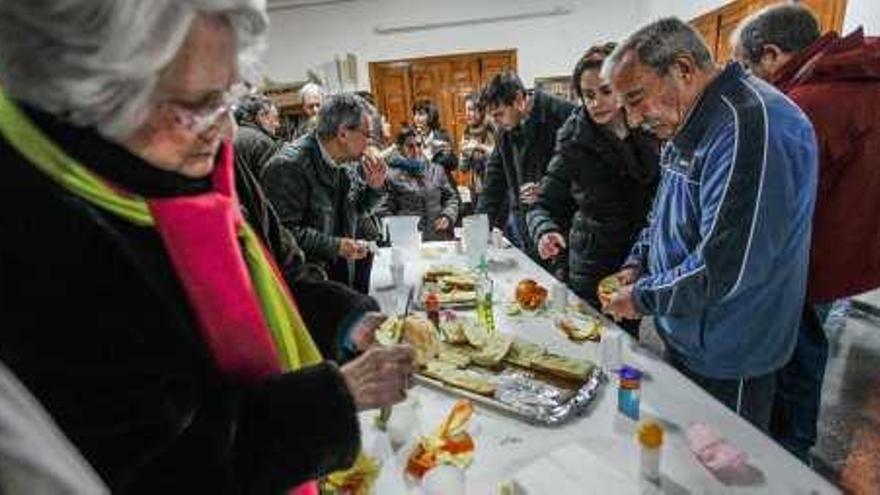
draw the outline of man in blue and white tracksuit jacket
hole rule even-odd
[[[721,401],[766,431],[775,381],[773,373],[787,363],[795,343],[804,299],[817,171],[816,142],[812,126],[803,113],[781,93],[733,63],[717,71],[661,152],[661,181],[650,218],[624,267],[634,268],[640,274],[630,293],[636,311],[643,315],[653,315],[659,334],[664,339],[673,364]]]

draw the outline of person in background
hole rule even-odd
[[[276,134],[279,124],[278,109],[269,99],[261,95],[253,95],[245,98],[236,109],[235,118],[238,125],[235,136],[234,143],[236,167],[241,166],[248,168],[256,177],[260,177],[264,167],[268,161],[281,147],[281,143]]]
[[[798,5],[776,5],[759,12],[743,21],[731,39],[736,58],[755,75],[775,85],[803,109],[815,127],[819,145],[819,174],[807,289],[807,298],[794,355],[779,374],[772,429],[773,436],[787,449],[809,464],[809,450],[815,444],[825,365],[828,358],[828,344],[823,325],[833,301],[862,293],[880,286],[880,238],[876,235],[880,221],[880,177],[876,159],[880,154],[880,53],[880,39],[865,37],[861,29],[843,38],[832,32],[821,37],[818,22],[808,9]]]
[[[364,340],[364,335],[370,335],[384,320],[377,302],[365,292],[360,292],[340,283],[328,280],[326,273],[317,265],[308,263],[292,232],[282,225],[274,208],[268,200],[256,175],[243,163],[237,160],[235,164],[235,183],[242,214],[276,261],[289,288],[298,301],[303,312],[302,316],[314,339],[325,355],[345,363],[358,352],[357,342]]]
[[[407,126],[402,129],[397,138],[397,145],[403,157],[392,161],[386,185],[387,195],[382,211],[382,215],[410,215],[420,217],[419,227],[424,240],[447,240],[453,238],[453,228],[458,218],[459,201],[453,186],[449,182],[443,170],[440,166],[425,159],[420,138],[415,129]]]
[[[299,89],[300,94],[304,118],[294,133],[294,139],[297,139],[313,131],[316,127],[319,110],[322,105],[325,98],[325,94],[323,88],[319,85],[313,82],[309,82]]]
[[[0,245],[0,319],[0,357],[41,403],[114,493],[312,493],[315,478],[350,466],[360,448],[357,411],[402,401],[412,367],[412,351],[404,347],[368,349],[371,334],[358,343],[364,354],[341,366],[325,360],[309,329],[284,285],[279,268],[243,217],[235,194],[231,112],[253,80],[268,25],[264,2],[253,0],[198,1],[60,0],[35,3],[0,0],[0,155],[5,180],[0,181],[0,231],[15,241]],[[13,207],[28,204],[26,213]]]
[[[352,287],[355,273],[354,262],[368,255],[367,242],[355,238],[359,219],[373,212],[383,199],[386,170],[385,164],[373,148],[368,148],[372,138],[372,115],[369,105],[361,98],[350,93],[331,96],[320,109],[315,131],[292,143],[288,143],[269,161],[262,179],[267,196],[277,211],[283,225],[293,232],[307,259],[322,266],[331,279]],[[363,166],[363,181],[356,167],[352,162],[360,162]]]
[[[463,203],[461,207],[465,210],[462,215],[470,214],[475,207],[479,195],[482,190],[485,177],[486,164],[494,148],[495,130],[485,113],[485,109],[481,105],[478,92],[471,92],[465,99],[465,113],[467,121],[460,144],[459,168],[454,175],[457,186],[467,188],[469,201]]]
[[[452,138],[448,131],[441,127],[439,111],[435,103],[429,100],[419,100],[412,106],[412,120],[414,128],[423,141],[423,151],[426,157],[429,161],[433,161],[438,158],[438,153],[444,152],[448,152],[452,150]]]
[[[526,220],[527,212],[537,200],[540,181],[546,172],[556,144],[556,133],[576,108],[574,104],[538,90],[528,92],[515,72],[505,72],[493,76],[481,94],[480,100],[498,130],[495,147],[486,166],[485,182],[477,204],[477,213],[488,213],[490,224],[503,228],[508,239],[534,259],[540,262],[535,244],[529,235]]]
[[[415,103],[412,108],[413,125],[422,140],[423,152],[428,160],[441,166],[445,172],[448,180],[452,184],[456,183],[452,174],[458,167],[458,161],[453,146],[453,139],[450,133],[441,127],[439,111],[435,103],[429,100],[420,100]]]
[[[650,134],[638,128],[628,130],[625,113],[607,81],[599,76],[602,63],[615,47],[614,43],[592,46],[578,61],[572,74],[572,87],[583,105],[568,118],[559,131],[555,154],[542,181],[537,201],[527,217],[531,235],[543,260],[567,255],[568,283],[577,295],[598,309],[597,285],[601,279],[616,272],[627,256],[641,229],[645,226],[659,176],[658,157],[659,144]],[[638,320],[629,320],[621,323],[633,335],[638,336]]]
[[[768,431],[777,373],[789,359],[796,341],[806,287],[811,221],[814,207],[817,167],[816,137],[808,119],[787,97],[733,63],[717,68],[703,39],[691,26],[674,17],[656,21],[636,31],[607,58],[602,69],[623,102],[629,124],[648,129],[666,143],[661,153],[661,180],[648,227],[644,229],[617,277],[622,286],[603,310],[617,318],[633,319],[651,314],[673,365],[714,397],[762,430]]]

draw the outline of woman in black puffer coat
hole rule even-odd
[[[613,44],[591,47],[580,60],[575,68],[572,82],[583,106],[572,114],[558,132],[555,154],[541,183],[541,191],[538,201],[528,215],[528,225],[541,257],[547,259],[563,255],[567,251],[569,284],[579,296],[598,307],[596,291],[598,281],[619,269],[641,229],[645,225],[658,180],[658,142],[643,131],[627,129],[624,113],[607,83],[599,75],[603,60],[613,49]],[[568,230],[568,239],[563,235]]]

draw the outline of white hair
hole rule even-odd
[[[268,21],[264,0],[0,0],[0,85],[11,96],[60,117],[77,126],[94,127],[105,137],[119,141],[129,135],[142,123],[152,93],[161,71],[173,58],[183,43],[193,21],[198,14],[219,14],[226,18],[237,35],[240,70],[244,78],[253,80],[258,73],[257,62],[264,46]]]
[[[319,85],[313,82],[310,82],[301,87],[300,94],[303,99],[308,95],[315,96],[323,100],[325,94],[323,88]]]

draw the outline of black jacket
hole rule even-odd
[[[115,493],[280,493],[283,489],[350,464],[359,448],[359,430],[353,402],[335,365],[328,362],[252,384],[233,383],[219,372],[201,338],[185,295],[159,237],[153,229],[136,226],[67,192],[24,160],[6,141],[0,139],[0,155],[4,168],[4,180],[0,182],[0,228],[4,241],[0,246],[0,356],[36,396]],[[208,180],[193,180],[152,167],[91,131],[63,125],[47,115],[31,111],[32,118],[60,147],[109,181],[145,196],[159,197],[203,192],[209,185]]]
[[[367,312],[381,310],[374,298],[356,291],[343,284],[326,279],[326,273],[318,266],[307,262],[292,233],[281,224],[273,207],[267,199],[259,183],[250,170],[236,163],[236,188],[245,218],[253,226],[263,242],[274,256],[291,290],[303,312],[302,316],[313,337],[325,356],[336,359],[341,362],[350,357],[344,346],[339,345],[345,340],[352,324]],[[332,308],[327,302],[333,301]]]
[[[533,253],[534,247],[529,238],[525,219],[527,208],[519,202],[519,189],[521,185],[530,182],[539,182],[545,173],[555,148],[557,131],[566,120],[575,108],[575,104],[536,90],[533,95],[533,105],[531,111],[521,124],[512,130],[500,130],[496,138],[496,145],[486,167],[486,175],[484,188],[478,200],[477,213],[488,213],[490,225],[504,226],[511,212],[514,216],[518,231],[525,245],[519,247]]]
[[[274,137],[259,125],[248,122],[242,122],[237,129],[234,142],[235,154],[235,163],[237,168],[244,167],[248,169],[258,178],[262,175],[264,169],[270,158],[281,148],[282,142]]]
[[[271,159],[266,167],[262,180],[267,196],[276,209],[283,225],[291,231],[310,262],[319,263],[326,267],[337,258],[341,237],[354,238],[359,217],[372,213],[382,200],[384,194],[367,186],[354,167],[344,166],[332,166],[323,159],[315,134],[309,134],[292,143],[288,143]]]
[[[627,254],[638,233],[646,223],[659,176],[657,140],[640,130],[634,130],[622,141],[610,131],[594,123],[584,109],[580,108],[572,114],[559,131],[556,151],[541,182],[541,191],[538,201],[527,216],[531,238],[535,243],[546,233],[554,231],[562,233],[569,232],[569,268],[570,280],[577,290],[580,280],[586,276],[591,279],[606,275],[609,267],[614,271]]]

